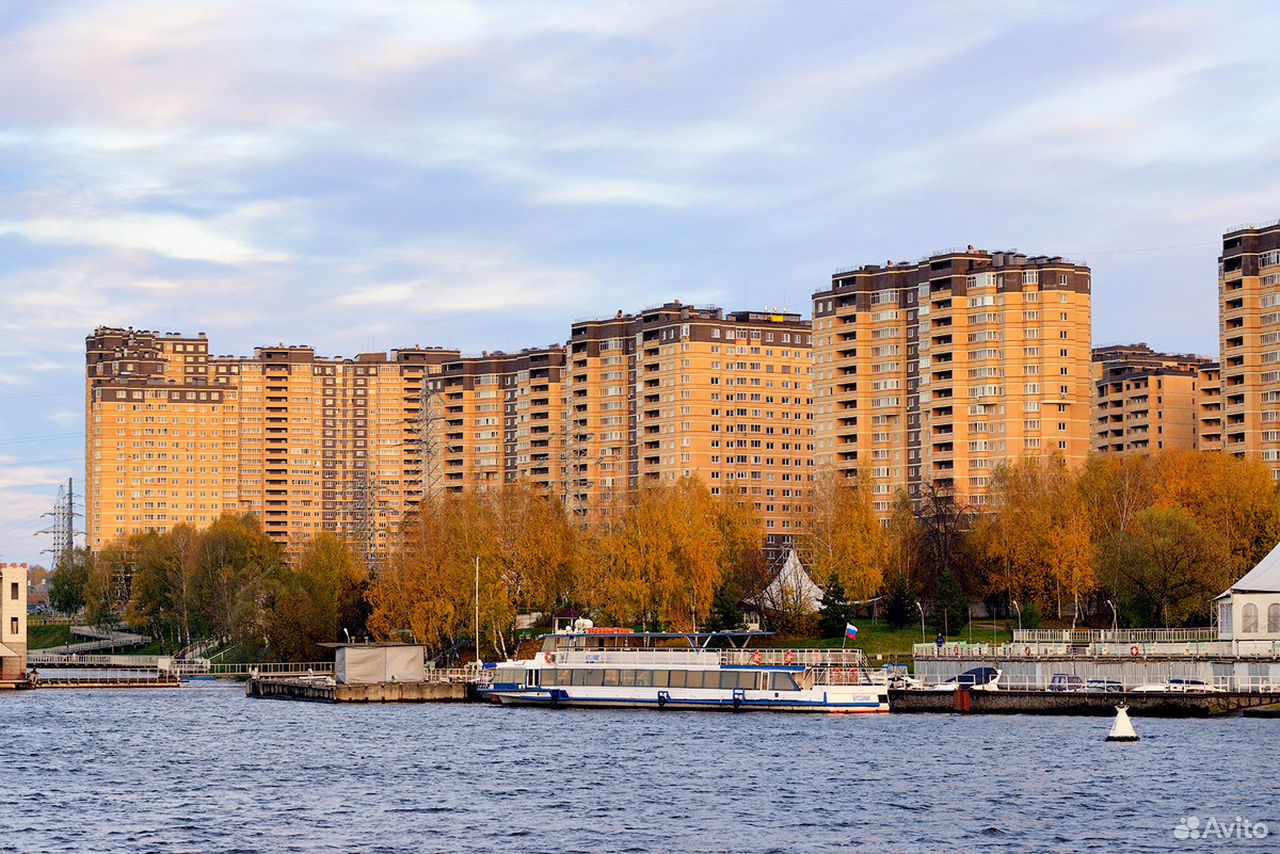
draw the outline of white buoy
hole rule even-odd
[[[1127,742],[1139,740],[1127,714],[1127,707],[1123,704],[1116,707],[1117,715],[1106,740],[1110,741]]]

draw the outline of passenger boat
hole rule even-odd
[[[477,687],[481,694],[501,704],[582,707],[735,710],[757,709],[799,712],[885,712],[889,711],[887,676],[883,671],[870,670],[860,649],[787,649],[747,648],[746,643],[771,632],[634,632],[624,629],[575,627],[574,631],[544,635],[540,652],[528,660],[513,660],[486,666],[486,679]]]

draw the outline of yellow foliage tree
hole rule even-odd
[[[875,514],[869,486],[865,479],[851,480],[838,472],[827,470],[818,474],[813,481],[805,511],[800,520],[795,540],[800,555],[814,580],[823,585],[833,576],[838,578],[851,599],[864,599],[875,595],[882,587],[889,546],[888,536]]]

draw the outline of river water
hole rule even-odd
[[[246,699],[235,683],[196,683],[180,689],[50,690],[0,693],[0,851],[751,851],[827,851],[863,847],[883,851],[1276,850],[1280,845],[1280,782],[1277,777],[1280,719],[1134,720],[1142,741],[1125,745],[1104,743],[1110,719],[1074,717],[911,715],[846,716],[638,711],[512,709],[482,705],[326,705]],[[1179,839],[1174,830],[1190,815],[1204,828],[1225,828],[1238,817],[1275,828],[1269,838]]]

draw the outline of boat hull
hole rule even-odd
[[[636,708],[714,711],[755,711],[833,713],[883,713],[889,711],[887,692],[882,694],[873,690],[858,692],[844,690],[835,692],[816,690],[795,692],[798,696],[780,696],[780,692],[748,692],[736,697],[724,692],[654,692],[626,694],[576,693],[569,689],[518,689],[481,692],[502,705],[578,708]]]

